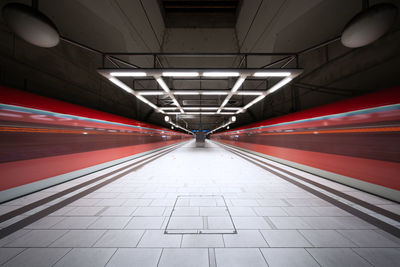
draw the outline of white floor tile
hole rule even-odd
[[[235,225],[237,229],[271,229],[271,227],[266,221],[263,217],[233,217],[233,220]]]
[[[46,247],[63,235],[68,231],[64,230],[33,230],[28,233],[24,235],[10,243],[9,243],[5,246],[9,247]]]
[[[70,231],[58,239],[49,246],[51,247],[91,247],[105,232],[105,230],[70,230]]]
[[[166,207],[140,207],[136,209],[136,211],[131,215],[136,216],[162,216],[164,212],[165,208]]]
[[[183,235],[182,243],[182,247],[206,247],[204,248],[210,247],[208,248],[217,247],[224,247],[224,242],[222,236],[223,235],[213,234],[187,234]]]
[[[385,267],[388,266],[395,266],[399,265],[400,261],[400,251],[399,249],[391,248],[354,248],[353,251],[354,251],[359,255],[365,259],[370,263],[375,266],[381,266]]]
[[[99,215],[104,216],[129,216],[135,211],[136,207],[108,207],[107,209],[100,213],[102,214]]]
[[[125,229],[161,229],[163,223],[166,218],[164,217],[133,217],[125,227]]]
[[[316,247],[356,247],[356,245],[348,239],[336,231],[334,230],[300,230],[301,234],[312,244]]]
[[[170,219],[167,229],[168,230],[186,229],[190,230],[191,229],[203,229],[203,218],[201,217],[176,217],[172,216]]]
[[[95,243],[94,247],[136,247],[144,232],[143,230],[109,230]]]
[[[106,266],[109,267],[156,267],[158,262],[161,255],[161,249],[154,249],[132,248],[119,248],[116,252],[112,257]]]
[[[206,249],[198,249],[188,248],[186,249],[164,249],[159,262],[158,267],[173,267],[177,266],[198,267],[209,267],[208,250]]]
[[[117,250],[114,248],[74,248],[59,261],[53,266],[59,267],[66,266],[64,267],[79,266],[91,266],[95,267],[100,266],[104,266],[115,252]]]
[[[25,249],[21,248],[0,248],[0,265],[6,262],[23,251]]]
[[[147,230],[144,234],[141,240],[138,245],[138,247],[154,247],[158,248],[167,247],[180,247],[182,236],[183,235],[175,234],[164,234],[164,230]]]
[[[131,217],[111,217],[105,216],[107,217],[101,217],[99,218],[87,228],[91,229],[123,229],[128,223],[131,219]]]
[[[85,229],[95,221],[97,220],[97,217],[65,217],[63,220],[53,226],[52,229]]]
[[[217,267],[266,267],[268,266],[263,257],[259,249],[253,248],[234,248],[236,249],[228,248],[230,249],[224,248],[215,249]]]
[[[305,249],[289,248],[265,248],[260,250],[265,258],[267,262],[269,267],[282,267],[286,266],[307,267],[318,267],[320,266],[313,258]]]
[[[312,227],[305,221],[301,218],[297,217],[268,217],[272,222],[278,229],[312,229]]]
[[[9,267],[13,266],[18,267],[24,266],[37,267],[41,267],[52,266],[60,259],[66,254],[70,251],[70,249],[64,248],[29,248],[24,251],[9,261],[4,265]]]
[[[296,230],[261,230],[261,232],[270,247],[311,247],[312,245]]]
[[[339,230],[337,231],[350,240],[354,243],[361,247],[400,247],[400,244],[398,244],[394,242],[379,234],[372,230]]]
[[[311,248],[306,250],[310,251],[309,252],[320,265],[326,267],[350,266],[354,267],[358,267],[371,266],[369,263],[354,252],[349,248]]]
[[[105,208],[102,207],[77,207],[66,213],[66,215],[71,216],[93,216],[100,212],[100,211]]]
[[[288,215],[283,208],[279,207],[253,207],[254,210],[258,216],[288,216]]]
[[[237,234],[224,234],[223,236],[226,248],[227,247],[268,247],[268,245],[261,234],[258,230],[239,230]]]

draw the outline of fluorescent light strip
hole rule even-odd
[[[245,77],[240,77],[236,82],[231,91],[232,92],[234,93],[235,92],[238,90],[245,80]]]
[[[139,95],[162,95],[166,94],[162,91],[141,91],[143,92],[138,92]]]
[[[239,110],[242,108],[238,107],[225,107],[222,109],[229,110]]]
[[[230,92],[220,91],[211,91],[209,92],[201,92],[201,95],[228,95],[229,93]]]
[[[148,75],[144,72],[111,72],[110,75],[116,77],[143,77]]]
[[[180,112],[168,112],[165,114],[170,115],[177,115],[182,113]]]
[[[163,71],[162,76],[167,77],[195,77],[199,76],[199,73],[197,72],[164,72]]]
[[[178,102],[175,98],[171,99],[173,100],[173,104],[179,108],[180,108],[180,106]]]
[[[201,92],[191,91],[174,91],[173,94],[176,95],[199,95],[200,93]]]
[[[229,125],[233,122],[230,121],[229,122],[225,124],[220,126],[209,132],[206,134],[210,134],[216,131]]]
[[[224,98],[226,99],[222,102],[222,104],[220,108],[222,108],[228,103],[229,99],[228,98]]]
[[[193,115],[214,115],[217,113],[213,112],[187,112],[184,114]]]
[[[235,77],[240,76],[240,73],[236,72],[204,72],[202,75],[206,77]]]
[[[134,91],[128,86],[127,85],[116,78],[109,78],[110,81],[122,89],[129,93],[134,94]]]
[[[252,92],[240,91],[235,94],[240,95],[262,95],[263,93],[262,91],[258,92]]]
[[[171,121],[169,123],[177,128],[179,128],[189,133],[194,135],[194,133],[176,124]]]
[[[117,79],[118,78],[110,78],[109,80],[116,85],[122,89],[134,95],[141,101],[145,103],[153,108],[158,112],[165,113],[165,112],[161,110],[154,104],[142,96],[137,93],[125,84]]]
[[[243,109],[247,109],[264,98],[265,98],[266,95],[263,95],[259,96],[252,101],[246,105],[245,105]]]
[[[236,81],[235,85],[232,88],[230,92],[226,97],[217,111],[219,114],[224,107],[229,101],[229,100],[232,96],[232,95],[236,93],[236,92],[240,87],[243,83],[245,81],[246,77],[247,76],[243,75]]]
[[[175,110],[179,108],[177,107],[162,107],[159,109],[164,110]]]
[[[159,108],[154,104],[142,96],[140,95],[136,95],[137,98],[143,102],[147,104],[158,111],[159,111]]]
[[[157,78],[156,79],[156,80],[164,91],[168,93],[170,92],[170,90],[164,81],[161,77]]]
[[[171,92],[170,90],[164,81],[161,77],[157,77],[156,80],[165,92],[167,92],[169,96],[172,100],[174,105],[178,107],[180,109],[181,113],[184,113],[184,111],[181,107],[179,103]]]
[[[252,75],[255,77],[286,77],[291,75],[291,73],[289,72],[257,72]]]
[[[264,98],[265,98],[266,95],[274,92],[288,83],[292,80],[290,77],[287,77],[285,78],[276,84],[272,87],[265,93],[264,94],[259,96],[249,103],[242,108],[244,109],[237,112],[238,113],[243,112],[243,110],[247,109],[258,102]]]
[[[288,83],[293,79],[289,77],[288,77],[286,78],[285,78],[276,84],[267,91],[267,93],[272,93],[274,92]]]
[[[217,107],[201,107],[201,110],[216,110],[219,108]]]

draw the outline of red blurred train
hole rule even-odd
[[[381,196],[399,201],[400,196],[400,146],[400,87],[389,89],[319,107],[260,122],[211,135],[212,140],[237,147],[276,161],[367,191]]]
[[[149,124],[79,106],[6,87],[0,87],[0,172],[1,176],[0,189],[0,202],[15,197],[65,181],[144,154],[154,150],[190,139],[190,135]]]

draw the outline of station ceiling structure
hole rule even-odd
[[[386,70],[397,67],[398,28],[400,24],[396,0],[378,1],[349,1],[344,4],[337,1],[327,0],[300,1],[264,0],[249,1],[231,0],[213,1],[182,0],[94,1],[73,0],[64,2],[46,1],[20,1],[6,0],[3,6],[3,26],[5,51],[16,60],[11,61],[5,56],[4,65],[11,66],[1,74],[5,84],[13,85],[13,73],[23,73],[24,88],[29,91],[128,117],[170,127],[163,118],[170,115],[176,125],[191,130],[205,129],[210,131],[228,123],[230,117],[237,116],[236,126],[263,120],[388,87],[398,84],[398,78]],[[37,20],[22,27],[14,15],[24,13]],[[45,26],[47,34],[26,35],[39,25]],[[373,77],[384,72],[384,78],[377,81]],[[214,72],[225,73],[219,77],[207,75]],[[368,29],[368,34],[359,34],[361,29]],[[64,81],[68,86],[62,85],[54,80]],[[38,46],[43,50],[38,50],[28,43]],[[71,24],[71,13],[75,19]],[[99,78],[99,73],[107,79]]]

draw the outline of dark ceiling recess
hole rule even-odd
[[[166,27],[233,27],[236,22],[236,16],[239,6],[240,0],[205,0],[201,1],[189,0],[160,0],[164,11]]]

